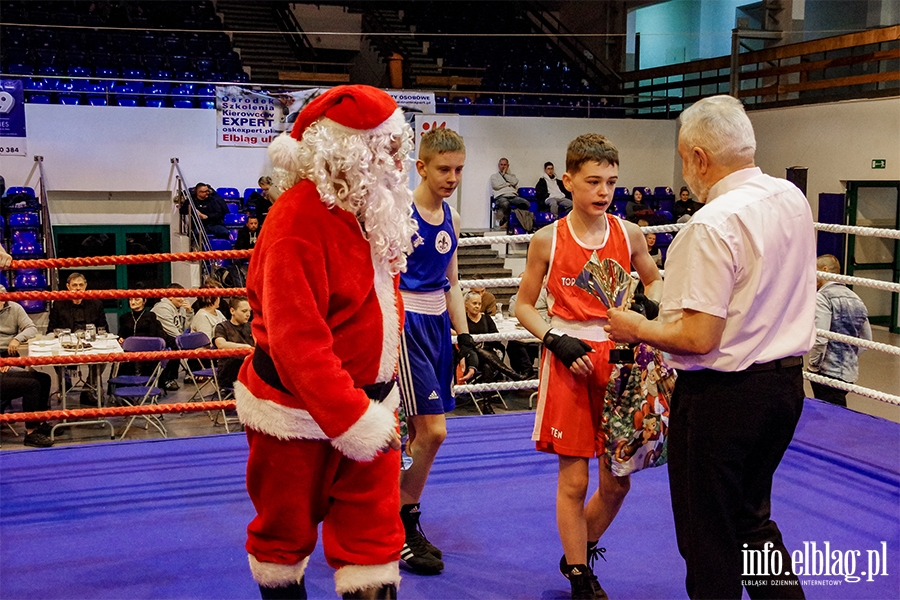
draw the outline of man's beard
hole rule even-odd
[[[709,190],[709,186],[704,185],[701,181],[696,164],[692,162],[688,164],[688,168],[686,173],[683,174],[688,187],[693,193],[699,202],[706,203]]]

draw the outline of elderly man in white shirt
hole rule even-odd
[[[665,351],[679,373],[671,404],[668,445],[670,487],[679,550],[686,562],[686,590],[691,598],[741,598],[743,584],[750,598],[804,598],[777,525],[769,518],[772,477],[792,438],[803,407],[802,356],[813,346],[816,290],[814,229],[808,201],[792,183],[765,175],[754,164],[756,144],[752,126],[739,101],[728,96],[716,96],[699,101],[682,114],[678,148],[686,181],[705,207],[681,230],[669,250],[659,321],[648,321],[633,311],[610,310],[608,332],[615,341],[648,343]],[[742,572],[742,552],[758,550],[779,555],[784,568],[779,576]]]

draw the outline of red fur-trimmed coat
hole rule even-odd
[[[359,461],[369,461],[387,445],[397,424],[395,414],[400,398],[396,389],[381,403],[370,401],[360,386],[389,380],[394,376],[399,346],[401,303],[397,289],[398,278],[374,264],[369,242],[365,238],[354,215],[338,207],[327,209],[312,183],[305,179],[283,194],[270,211],[256,245],[247,276],[248,297],[253,312],[252,331],[258,347],[270,355],[287,394],[265,383],[254,368],[251,355],[242,366],[235,389],[239,417],[246,427],[283,439],[326,439],[346,457]]]

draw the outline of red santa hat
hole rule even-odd
[[[275,166],[291,171],[296,170],[297,147],[296,142],[301,139],[308,127],[321,119],[327,119],[350,130],[348,134],[372,130],[383,124],[399,110],[396,102],[390,95],[380,89],[364,85],[347,85],[333,88],[317,97],[302,109],[297,118],[290,134],[286,132],[280,135],[270,144],[268,152]]]

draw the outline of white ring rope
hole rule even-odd
[[[838,282],[889,291],[896,293],[900,293],[900,283],[896,283],[844,275],[825,272],[817,271],[817,277],[821,279]]]
[[[522,341],[527,340],[533,342],[541,342],[532,333],[523,329],[522,330],[485,334],[474,334],[471,336],[475,343],[513,340],[518,341]],[[456,336],[453,336],[453,342],[456,343]]]
[[[892,345],[872,341],[819,329],[817,329],[817,335],[823,337],[840,342],[846,343],[864,348],[880,351],[889,354],[900,356],[900,348]]]
[[[539,384],[539,379],[529,379],[531,380],[513,381],[508,381],[489,383],[455,385],[453,391],[454,395],[459,395],[463,393],[471,393],[489,391],[501,391],[527,389],[536,389]]]
[[[900,239],[900,230],[881,228],[853,226],[823,223],[813,223],[816,230],[837,233],[843,233],[856,235],[877,237],[895,239]]]
[[[808,380],[877,400],[900,406],[900,396],[894,395],[804,371],[803,376]],[[819,223],[814,223],[815,229],[819,231],[894,239],[900,239],[900,231],[890,229]],[[824,280],[900,293],[900,284],[896,283],[817,271],[817,277]],[[454,394],[473,392],[532,389],[538,387],[539,380],[534,380],[487,383],[454,386]],[[900,356],[900,348],[891,345],[817,329],[817,336],[893,355]],[[528,235],[468,237],[459,239],[459,246],[472,246],[508,243],[524,243],[530,241],[534,234]],[[516,340],[540,341],[527,331],[514,331],[494,334],[479,334],[471,336],[476,343],[484,342]],[[481,287],[519,287],[522,278],[498,278],[460,281],[462,288]],[[685,224],[642,227],[643,234],[680,230]]]
[[[804,378],[827,386],[846,391],[892,404],[900,406],[900,396],[898,396],[859,386],[806,371],[803,374]]]

